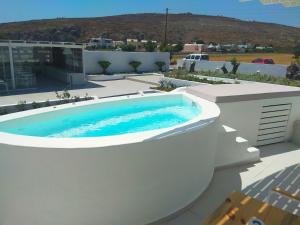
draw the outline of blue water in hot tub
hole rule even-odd
[[[74,107],[67,109],[58,110],[11,120],[0,123],[0,132],[5,132],[20,135],[44,137],[69,138],[109,136],[153,130],[172,127],[186,122],[194,118],[202,113],[202,108],[187,97],[179,95],[169,95],[165,96],[155,96],[143,98],[128,99],[124,100],[94,104],[90,105]]]

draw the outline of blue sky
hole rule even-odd
[[[279,23],[282,24],[300,27],[300,7],[286,8],[280,5],[270,5],[266,6],[261,4],[258,0],[254,0],[250,2],[240,3],[239,0],[150,0],[152,1],[144,0],[62,0],[1,0],[0,17],[0,23],[36,19],[42,19],[62,17],[90,17],[114,15],[133,13],[152,12],[162,13],[166,7],[170,8],[172,13],[191,12],[196,14],[215,15],[220,15],[238,18],[240,19]]]

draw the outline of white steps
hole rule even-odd
[[[259,160],[259,149],[249,146],[248,140],[242,137],[238,136],[238,132],[236,129],[229,127],[225,125],[222,125],[219,131],[217,149],[215,165],[217,167],[221,167],[245,163],[255,162]]]

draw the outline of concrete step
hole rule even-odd
[[[224,125],[222,125],[219,130],[220,135],[219,136],[225,140],[223,141],[229,140],[227,139],[231,140],[234,140],[238,134],[237,130],[228,126]]]
[[[229,133],[236,132],[236,129],[230,127],[225,125],[222,125],[222,127],[226,133]]]
[[[248,140],[242,137],[238,136],[238,131],[235,129],[225,125],[222,125],[219,132],[217,149],[216,162],[216,167],[220,167],[229,166],[234,164],[238,164],[257,161],[259,160],[259,149],[249,146]]]

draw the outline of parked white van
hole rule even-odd
[[[205,53],[201,53],[203,54],[191,54],[187,56],[182,60],[186,61],[209,61],[209,55]]]

